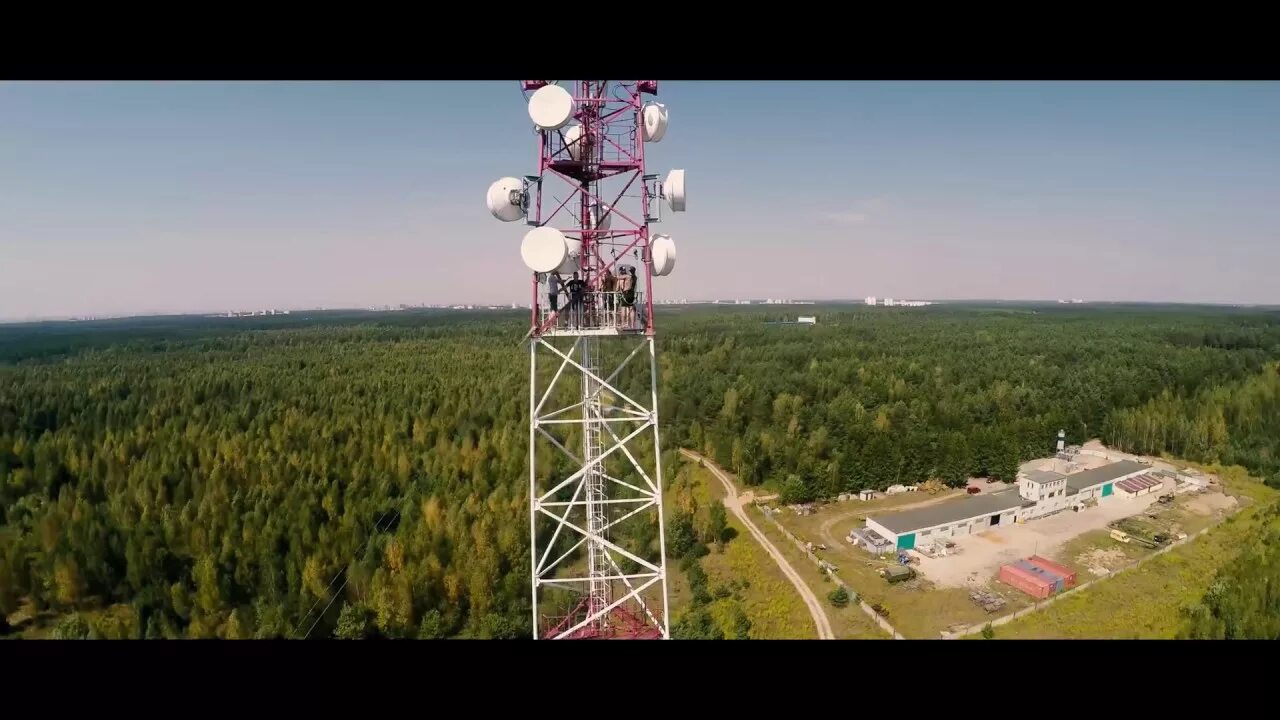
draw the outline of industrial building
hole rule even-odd
[[[1141,463],[1125,460],[1094,469],[1069,475],[1046,471],[1032,470],[1020,474],[1017,487],[931,506],[867,518],[865,532],[855,537],[864,548],[876,552],[886,547],[913,549],[919,544],[983,531],[989,528],[1037,518],[1083,504],[1086,500],[1106,498],[1115,494],[1116,483],[1147,473],[1150,469]]]
[[[887,515],[867,518],[866,529],[900,549],[913,549],[918,543],[931,542],[939,538],[955,537],[981,531],[1000,524],[1010,524],[1022,517],[1025,509],[1033,505],[1013,489],[1001,491]]]
[[[1106,498],[1114,493],[1115,483],[1148,472],[1150,468],[1146,465],[1132,460],[1123,460],[1118,462],[1066,476],[1067,484],[1067,496],[1071,497],[1074,504],[1082,504],[1090,500]]]
[[[1162,490],[1164,486],[1164,479],[1151,473],[1144,473],[1115,482],[1116,493],[1127,498],[1133,498]]]
[[[1051,471],[1037,470],[1031,470],[1019,473],[1017,484],[1019,492],[1024,498],[1035,502],[1027,517],[1037,517],[1060,511],[1069,507],[1067,493],[1067,475]]]

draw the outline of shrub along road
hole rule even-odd
[[[725,486],[724,504],[748,530],[756,540],[775,561],[803,599],[810,612],[816,627],[819,639],[835,639],[830,623],[821,604],[816,596],[786,559],[763,533],[755,525],[744,510],[736,488],[727,475],[716,465],[699,454],[682,448],[680,453],[687,457],[701,462]]]

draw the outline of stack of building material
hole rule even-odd
[[[1005,604],[1004,598],[989,592],[983,591],[972,591],[970,594],[971,599],[976,604],[983,608],[987,613],[992,613],[997,611],[1002,608]]]

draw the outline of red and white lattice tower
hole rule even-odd
[[[669,632],[652,288],[655,279],[669,274],[675,267],[675,247],[669,235],[650,233],[664,205],[677,212],[685,209],[684,170],[673,170],[663,179],[646,174],[645,147],[666,135],[667,108],[645,98],[657,94],[657,81],[583,81],[522,81],[540,150],[537,175],[501,178],[490,187],[486,203],[495,218],[533,225],[522,242],[521,255],[531,274],[529,474],[532,608],[535,638],[668,638]]]

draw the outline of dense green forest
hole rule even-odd
[[[1109,420],[1108,436],[1119,446],[1139,453],[1164,453],[1201,462],[1243,466],[1273,487],[1280,488],[1280,364],[1271,364],[1255,375],[1238,382],[1201,388],[1192,394],[1163,392],[1140,407],[1116,411]],[[1218,572],[1200,604],[1189,610],[1186,637],[1205,639],[1280,639],[1280,506],[1273,504],[1261,510],[1262,531]]]
[[[1106,434],[1113,443],[1124,449],[1143,454],[1167,454],[1201,462],[1243,466],[1275,487],[1280,487],[1280,365],[1273,364],[1257,374],[1237,383],[1207,386],[1193,393],[1176,393],[1166,390],[1140,407],[1118,410],[1110,418]]]
[[[523,316],[516,313],[411,313],[337,313],[246,319],[170,319],[0,327],[0,617],[43,612],[63,617],[53,634],[68,637],[295,637],[313,629],[311,637],[525,637],[529,635],[527,461],[527,351],[521,343]],[[678,446],[699,447],[751,484],[768,483],[796,500],[935,477],[958,484],[971,475],[1012,476],[1019,460],[1046,454],[1060,426],[1074,443],[1097,435],[1140,450],[1199,454],[1276,475],[1277,396],[1265,364],[1280,357],[1280,312],[1182,308],[939,307],[900,311],[820,306],[816,327],[765,325],[778,314],[751,308],[665,308],[659,315],[660,404],[665,466]],[[715,524],[675,516],[672,540],[693,545],[715,540]],[[691,637],[700,634],[699,616],[681,626]]]
[[[1063,311],[938,308],[928,312],[851,312],[823,315],[819,326],[765,326],[750,315],[713,314],[689,316],[664,342],[664,416],[683,442],[698,446],[749,484],[771,482],[797,500],[936,477],[955,485],[972,476],[1013,477],[1019,461],[1047,454],[1059,428],[1066,429],[1069,443],[1106,435],[1110,413],[1136,407],[1166,392],[1179,396],[1233,383],[1257,373],[1266,361],[1280,356],[1280,314],[1255,314],[1121,310]],[[1231,450],[1242,462],[1258,455],[1247,441]],[[1219,433],[1216,448],[1225,454],[1230,443]]]
[[[1274,504],[1264,510],[1261,519],[1264,530],[1229,563],[1218,572],[1200,604],[1188,610],[1188,629],[1182,636],[1199,639],[1263,639],[1280,640],[1280,506]]]

